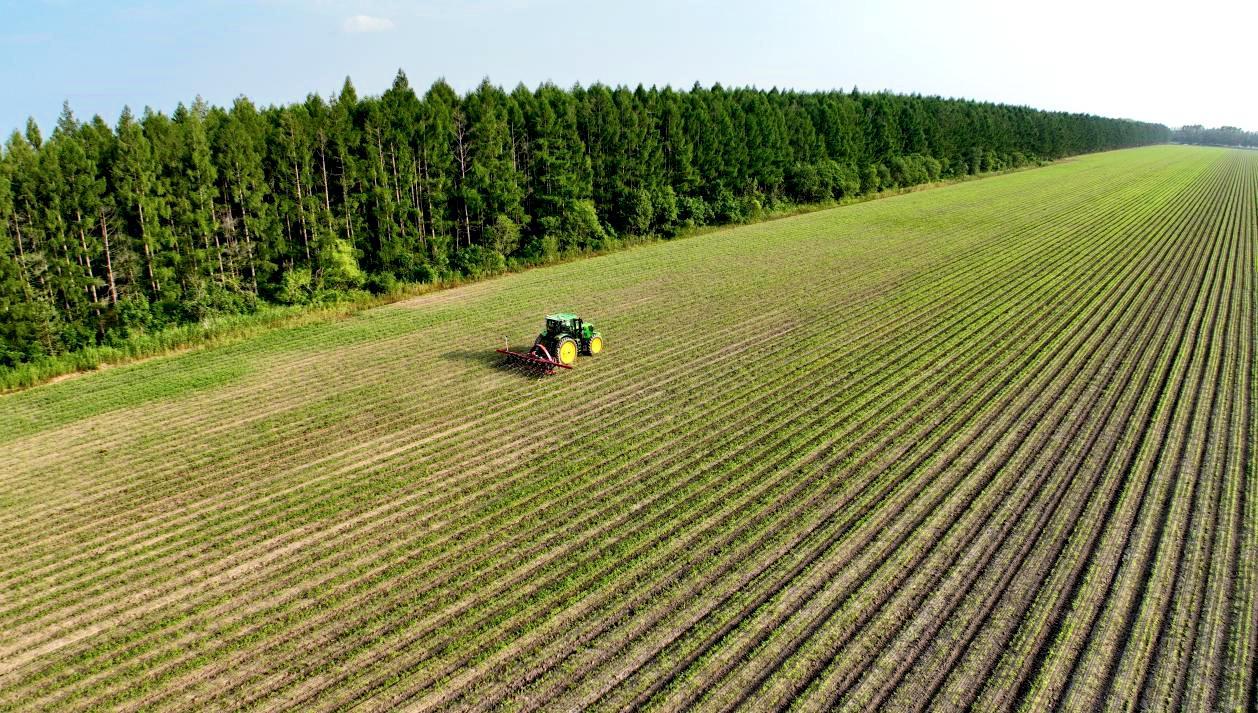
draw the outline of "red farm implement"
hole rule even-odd
[[[508,363],[537,371],[544,375],[554,374],[558,368],[572,369],[572,365],[562,363],[553,358],[543,344],[535,344],[532,350],[528,353],[512,351],[508,348],[501,348],[495,351],[506,356]]]

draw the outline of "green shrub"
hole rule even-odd
[[[623,207],[623,223],[625,231],[637,235],[647,235],[651,230],[654,214],[654,209],[650,193],[644,189],[628,190],[620,203]]]
[[[485,229],[486,244],[492,249],[503,255],[511,255],[519,250],[521,239],[521,229],[518,223],[505,214],[498,214],[494,222]]]
[[[727,188],[722,187],[718,191],[712,205],[713,216],[718,223],[738,223],[744,220],[741,203],[735,195]]]
[[[785,181],[788,193],[798,201],[816,203],[831,197],[832,189],[830,183],[831,178],[829,174],[823,174],[816,165],[802,162],[798,162],[788,170]]]
[[[866,164],[862,170],[860,175],[861,187],[861,192],[866,194],[878,191],[882,186],[880,175],[877,167],[872,164]]]
[[[877,163],[873,165],[878,177],[878,190],[888,190],[896,187],[896,184],[889,168],[885,165],[881,163]]]
[[[686,227],[698,227],[708,224],[712,216],[711,208],[703,198],[696,196],[683,196],[678,199],[678,219],[681,226]]]
[[[551,254],[600,247],[607,234],[599,219],[593,201],[589,200],[580,200],[573,203],[570,208],[559,215],[541,219],[542,235],[554,237],[556,241],[556,249],[552,251],[547,250],[545,245],[541,246],[543,254]]]
[[[281,278],[279,289],[275,297],[282,303],[292,305],[310,304],[314,290],[312,273],[308,267],[298,267],[284,272]]]
[[[662,235],[670,235],[674,233],[678,222],[679,214],[679,206],[677,196],[671,186],[665,185],[656,188],[651,197],[654,213],[651,227],[652,231]]]
[[[331,247],[322,253],[322,268],[320,286],[334,290],[358,288],[362,286],[365,279],[365,275],[358,264],[355,251],[348,241],[339,238],[332,241]]]
[[[462,275],[475,279],[503,272],[507,268],[504,256],[496,250],[478,245],[471,245],[459,249],[454,253],[453,265]]]

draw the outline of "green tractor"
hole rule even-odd
[[[568,313],[549,314],[545,318],[545,331],[539,334],[528,353],[512,352],[508,346],[496,351],[507,356],[508,360],[517,364],[542,369],[545,374],[553,374],[557,368],[571,369],[578,355],[597,355],[604,349],[603,337],[593,326],[576,315]]]
[[[532,350],[533,356],[546,356],[560,364],[569,366],[575,362],[577,355],[596,355],[604,349],[602,335],[590,324],[586,323],[576,315],[568,313],[549,314],[545,318],[545,331],[538,335]]]

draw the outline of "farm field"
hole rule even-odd
[[[458,709],[991,709],[1254,710],[1258,618],[1258,475],[1255,463],[1255,243],[1258,239],[1258,152],[1161,146],[1086,156],[1045,167],[533,270],[227,346],[102,371],[0,398],[0,709]],[[603,330],[608,350],[544,381],[497,367],[503,335],[524,346],[553,311],[575,311]]]

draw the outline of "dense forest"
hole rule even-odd
[[[1258,132],[1248,132],[1236,127],[1227,126],[1216,128],[1206,128],[1201,125],[1187,125],[1173,131],[1171,135],[1173,141],[1178,143],[1219,146],[1231,146],[1258,147]]]
[[[1167,141],[1170,130],[1159,125],[963,100],[878,93],[706,88],[518,87],[508,92],[487,82],[462,97],[440,80],[419,97],[401,73],[380,97],[359,98],[348,79],[338,95],[288,106],[260,108],[243,96],[226,109],[197,101],[172,113],[125,111],[113,127],[99,117],[81,122],[67,106],[47,137],[33,121],[6,141],[0,159],[0,365],[11,365],[220,315],[249,312],[266,303],[297,304],[328,300],[354,290],[388,291],[398,283],[483,275],[645,236],[667,236],[687,227],[743,221],[792,203],[812,203],[1088,152]]]

